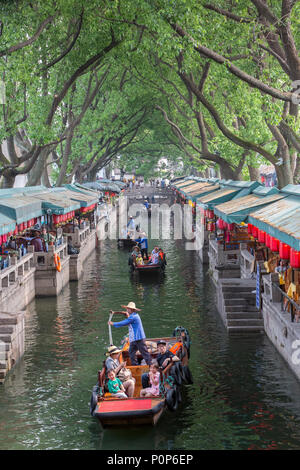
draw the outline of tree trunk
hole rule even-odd
[[[281,189],[287,185],[289,184],[293,184],[293,178],[290,171],[288,171],[287,166],[288,165],[283,164],[279,166],[276,165],[276,172],[278,183],[278,188]]]
[[[0,186],[1,189],[12,188],[13,188],[15,180],[15,175],[8,174],[4,174],[1,179]]]
[[[27,186],[33,186],[40,185],[42,181],[42,177],[47,159],[52,149],[47,147],[47,148],[42,149],[42,150],[37,161],[28,175],[28,181],[26,185]]]
[[[254,167],[248,164],[247,167],[248,165],[249,176],[251,181],[256,181],[260,182],[260,172],[258,167]]]
[[[222,179],[233,180],[238,180],[240,176],[240,174],[239,174],[231,168],[229,164],[224,163],[220,163],[220,172]]]

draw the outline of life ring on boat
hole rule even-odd
[[[193,384],[193,378],[190,370],[188,366],[186,365],[182,367],[182,375],[183,381],[187,384]]]
[[[55,253],[54,256],[54,264],[56,268],[57,271],[60,272],[61,272],[61,263],[59,255]]]
[[[178,402],[176,389],[175,388],[171,388],[167,390],[166,397],[166,402],[167,406],[170,411],[176,411],[178,406]]]
[[[170,374],[174,379],[175,384],[177,385],[181,385],[182,383],[182,376],[180,368],[179,363],[174,363],[170,369]]]
[[[178,404],[182,402],[182,398],[181,391],[179,386],[176,386],[176,390],[177,400]]]
[[[94,386],[92,392],[90,403],[90,413],[93,417],[93,413],[95,409],[98,402],[98,387],[96,386]]]

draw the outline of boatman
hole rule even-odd
[[[146,338],[143,327],[141,319],[137,312],[141,310],[136,307],[134,302],[129,302],[128,305],[122,305],[123,308],[126,308],[126,312],[115,312],[111,311],[111,313],[120,313],[125,314],[127,318],[124,320],[119,322],[115,322],[109,321],[108,324],[113,326],[117,328],[128,325],[129,331],[129,345],[130,343],[129,352],[131,365],[138,365],[136,356],[136,352],[139,351],[146,363],[146,364],[150,365],[152,360],[147,348],[145,340]]]
[[[144,259],[148,259],[148,241],[147,236],[145,232],[141,232],[139,238],[135,239],[135,241],[139,243],[141,248],[141,252],[142,256]]]

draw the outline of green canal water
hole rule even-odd
[[[167,255],[168,265],[164,278],[142,281],[130,276],[127,263],[128,252],[117,249],[114,241],[104,241],[85,263],[83,278],[78,282],[70,283],[58,298],[37,299],[28,307],[26,315],[26,351],[24,357],[8,375],[4,385],[0,387],[0,449],[37,449],[135,450],[256,449],[296,449],[300,447],[300,385],[265,335],[229,338],[216,310],[214,289],[207,272],[207,267],[202,268],[194,252],[184,250],[183,241],[161,241]],[[107,322],[109,309],[117,310],[128,301],[134,301],[142,310],[141,314],[147,337],[170,335],[176,326],[183,325],[189,330],[192,340],[190,366],[195,384],[184,388],[183,401],[176,413],[166,412],[155,427],[135,427],[103,430],[97,420],[89,415],[89,404],[92,388],[97,379],[97,371],[101,366],[109,342]],[[127,329],[113,330],[114,341],[117,345]]]

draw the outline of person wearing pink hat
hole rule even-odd
[[[128,325],[129,331],[129,345],[130,343],[129,352],[131,365],[138,365],[136,357],[136,352],[139,351],[146,363],[146,364],[150,365],[152,360],[147,348],[145,340],[146,338],[140,316],[137,312],[141,310],[136,307],[135,302],[129,302],[129,305],[122,305],[123,308],[126,308],[126,312],[115,312],[111,311],[111,313],[124,313],[127,317],[124,321],[114,322],[110,321],[107,323],[117,328]]]

